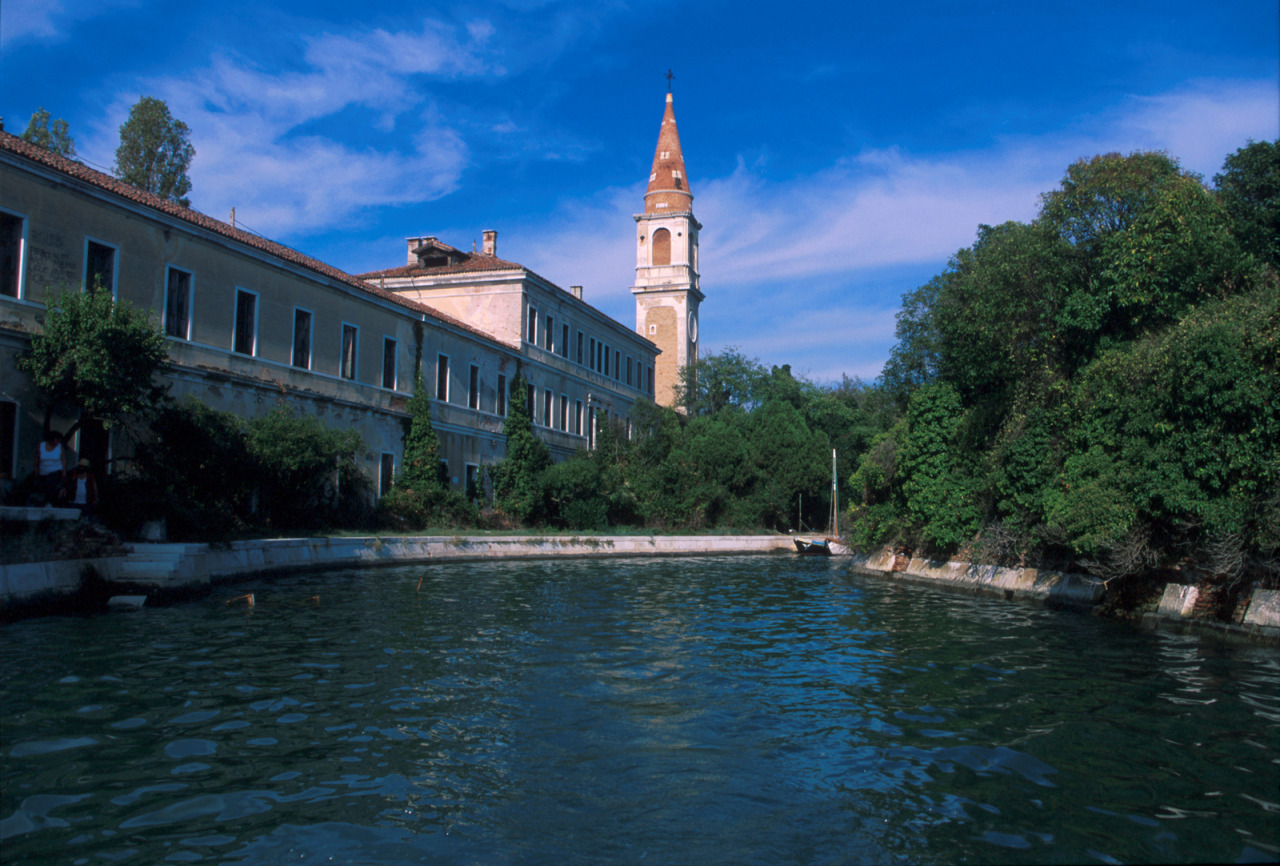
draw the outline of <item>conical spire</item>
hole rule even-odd
[[[693,197],[690,192],[674,115],[672,94],[668,91],[664,113],[650,177],[645,197],[645,213],[690,212]]]

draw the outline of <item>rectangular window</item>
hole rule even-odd
[[[543,426],[550,428],[552,426],[553,398],[553,392],[548,389],[544,391],[543,418]]]
[[[577,331],[576,361],[579,365],[583,364],[584,354],[584,335],[581,331]]]
[[[233,348],[234,352],[247,355],[254,355],[256,351],[256,312],[257,294],[241,289],[237,289],[234,327]]]
[[[86,247],[85,282],[86,290],[93,291],[100,288],[114,295],[115,285],[116,249],[110,246],[89,240]]]
[[[591,369],[596,370],[598,367],[598,359],[597,344],[595,338],[590,338],[590,355],[588,365]]]
[[[311,369],[312,319],[312,312],[299,308],[295,308],[293,331],[293,345],[291,362],[293,366],[305,369]]]
[[[526,393],[527,409],[530,417],[531,423],[536,423],[537,418],[536,407],[536,390],[533,384],[527,384],[526,389]]]
[[[499,373],[496,400],[496,414],[505,417],[507,413],[507,393],[506,376]]]
[[[388,337],[384,337],[384,345],[381,386],[393,390],[397,387],[398,374],[397,341]]]
[[[605,345],[603,351],[603,375],[608,376],[610,372],[610,350],[609,346]]]
[[[358,330],[356,326],[344,323],[342,327],[342,334],[340,368],[340,377],[347,379],[355,379],[357,374]]]
[[[0,294],[14,298],[21,297],[23,254],[25,246],[26,222],[22,217],[6,212],[0,212]]]
[[[630,387],[633,383],[633,360],[631,356],[627,356],[626,363],[626,384]]]
[[[653,396],[655,392],[653,367],[650,366],[646,369],[648,386],[647,391],[650,396]]]
[[[18,403],[10,401],[0,401],[0,479],[10,479],[15,476],[17,469],[16,453],[17,437],[17,413]]]
[[[468,408],[479,410],[480,372],[479,366],[472,364],[470,368],[468,396]]]
[[[378,493],[379,497],[384,496],[391,490],[394,480],[394,454],[383,452],[380,459]]]
[[[575,402],[575,419],[574,434],[581,436],[583,431],[583,403],[579,400]]]
[[[603,354],[604,344],[600,342],[597,342],[596,347],[594,368],[596,372],[601,372],[603,369]]]
[[[447,402],[449,398],[449,360],[447,356],[443,354],[439,354],[437,364],[436,390],[435,395],[436,399]]]
[[[570,329],[569,325],[565,324],[562,327],[562,336],[560,348],[560,351],[563,357],[568,358],[569,353],[570,335]]]
[[[532,345],[537,345],[537,311],[534,307],[530,306],[528,309],[527,335],[526,340]]]
[[[559,410],[559,421],[558,428],[564,431],[568,432],[568,419],[569,399],[567,395],[562,394],[560,398]]]
[[[438,465],[438,479],[441,484],[448,485],[451,483],[449,473],[448,460],[440,459]]]
[[[547,315],[544,326],[545,347],[548,352],[554,352],[554,318]]]
[[[169,266],[167,270],[164,316],[164,329],[167,336],[183,339],[189,339],[192,275],[188,272]]]
[[[614,378],[620,380],[621,376],[621,355],[620,351],[615,351],[614,356]]]
[[[478,487],[478,465],[469,463],[465,465],[465,486],[464,488],[466,497],[473,500],[478,498],[480,494]]]

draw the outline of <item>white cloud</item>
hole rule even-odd
[[[420,30],[316,36],[307,42],[302,69],[281,73],[265,72],[243,57],[219,56],[184,80],[164,79],[147,83],[142,91],[166,100],[173,115],[188,124],[197,153],[191,168],[194,207],[224,219],[233,206],[241,222],[274,238],[343,224],[361,209],[434,200],[454,190],[468,159],[468,149],[460,133],[438,119],[415,76],[442,78],[496,74],[484,61],[484,44],[491,30],[484,22],[472,23],[461,36],[447,25],[425,20]],[[415,131],[412,151],[352,147],[318,129],[325,120],[353,107],[368,107],[382,113],[376,124],[385,131],[402,122]],[[113,141],[138,93],[118,99],[100,124],[96,141]],[[86,153],[99,164],[111,164],[110,152]]]
[[[136,6],[139,0],[103,0],[93,3],[67,3],[62,0],[5,0],[0,6],[0,44],[6,47],[16,43],[39,41],[60,41],[65,38],[72,24],[110,14],[119,9]]]

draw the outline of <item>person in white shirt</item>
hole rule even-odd
[[[55,430],[47,430],[43,441],[37,446],[35,461],[35,471],[37,478],[37,489],[44,497],[46,505],[53,506],[62,494],[66,478],[66,460],[67,450],[63,442],[61,433]]]

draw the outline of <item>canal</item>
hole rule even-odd
[[[5,863],[764,863],[1062,863],[1275,861],[1280,848],[1280,651],[1152,632],[1083,615],[852,575],[831,560],[747,557],[464,563],[299,575],[220,588],[204,599],[135,613],[26,620],[0,628],[0,853]]]

